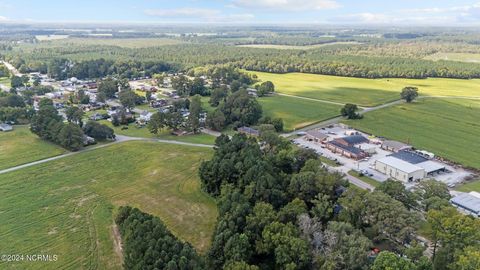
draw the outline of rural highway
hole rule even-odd
[[[188,146],[209,148],[213,148],[213,145],[202,144],[190,143],[172,140],[152,139],[146,138],[132,137],[120,135],[116,135],[116,141],[100,145],[87,148],[76,152],[72,152],[40,160],[20,165],[5,169],[0,170],[0,174],[3,174],[14,171],[29,167],[40,164],[64,158],[78,154],[106,147],[111,145],[120,143],[128,141],[140,141],[157,142],[161,143]]]

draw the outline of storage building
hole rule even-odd
[[[425,177],[425,170],[418,166],[392,156],[388,156],[381,159],[376,160],[375,165],[375,169],[380,172],[394,179],[399,180],[405,182],[409,182],[421,180]]]

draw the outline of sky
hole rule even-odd
[[[474,0],[371,0],[80,0],[0,0],[0,22],[32,22],[115,23],[211,23],[248,24],[333,24],[416,25],[460,26],[467,25],[480,25],[480,0]]]

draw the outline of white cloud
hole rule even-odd
[[[335,0],[233,0],[232,3],[234,6],[244,8],[249,8],[281,10],[295,11],[312,10],[330,9],[339,8],[340,4]]]
[[[177,9],[149,9],[144,11],[144,13],[150,16],[169,17],[186,17],[186,16],[190,17],[203,18],[216,16],[222,13],[218,10],[213,9],[193,8],[179,8]]]
[[[0,22],[4,21],[8,21],[10,19],[6,18],[8,17],[0,16]]]

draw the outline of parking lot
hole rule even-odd
[[[374,165],[376,160],[386,157],[392,153],[381,148],[381,144],[369,143],[363,144],[359,146],[363,149],[367,149],[372,153],[370,157],[360,160],[351,159],[335,153],[326,148],[325,144],[311,141],[304,135],[293,140],[295,144],[305,148],[313,149],[319,154],[331,160],[339,162],[341,166],[332,168],[341,172],[346,173],[351,170],[360,171],[377,181],[382,182],[386,181],[389,177],[386,175],[375,170]],[[444,164],[448,172],[437,173],[431,176],[437,180],[446,183],[449,187],[453,187],[472,173],[462,168],[455,168],[446,164]],[[318,131],[329,136],[328,140],[331,140],[347,136],[352,130],[342,125],[336,125],[318,129]],[[408,189],[416,185],[416,183],[405,183]],[[369,139],[369,134],[358,133]],[[370,138],[371,140],[375,141],[379,138]]]

